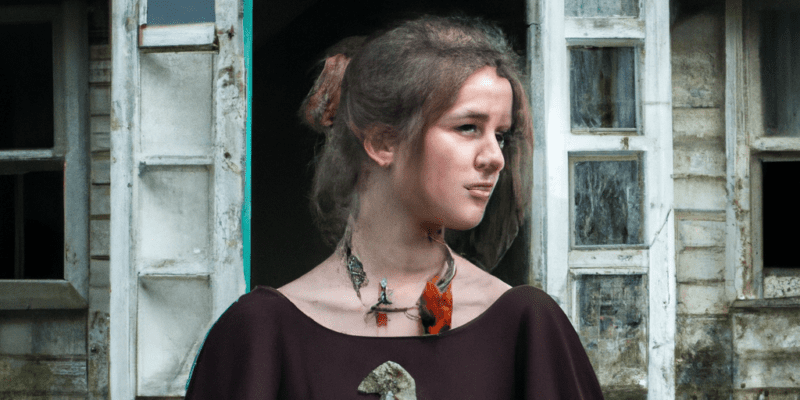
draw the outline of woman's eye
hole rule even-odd
[[[505,136],[506,136],[506,132],[500,132],[495,134],[497,142],[498,142],[500,148],[503,149],[506,141]]]
[[[472,124],[465,124],[467,125],[462,125],[457,128],[458,131],[466,133],[473,133],[478,131],[478,129],[476,125]]]

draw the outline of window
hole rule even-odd
[[[746,117],[742,122],[732,119],[728,119],[729,143],[734,143],[737,156],[728,178],[728,185],[733,188],[733,206],[741,208],[731,210],[728,215],[735,219],[736,248],[732,250],[737,258],[736,266],[752,263],[752,272],[739,266],[736,294],[738,299],[762,299],[800,296],[800,264],[792,259],[792,235],[786,227],[795,225],[800,219],[791,198],[794,173],[800,170],[800,54],[797,50],[800,43],[800,5],[779,1],[745,1],[743,5],[742,61],[734,64],[728,59],[728,68],[734,72],[727,79],[735,79],[742,91],[729,93]],[[745,215],[742,211],[750,213],[749,218],[736,218],[737,213]],[[751,254],[739,251],[751,247]],[[748,203],[741,201],[748,198],[752,201]]]
[[[86,95],[88,90],[88,69],[87,32],[81,28],[85,13],[76,2],[55,3],[47,5],[0,7],[0,33],[5,39],[0,46],[5,62],[0,65],[0,158],[0,309],[57,308],[85,308],[88,289],[88,150],[87,141],[88,111]]]
[[[673,379],[647,366],[653,359],[668,364],[674,359],[675,295],[675,258],[667,256],[674,241],[672,121],[668,2],[652,0],[546,0],[541,3],[541,23],[530,21],[543,38],[541,52],[543,68],[541,84],[541,128],[537,130],[537,150],[534,154],[534,193],[545,214],[533,227],[533,238],[540,238],[541,246],[534,244],[534,260],[543,264],[545,289],[565,309],[579,333],[596,371],[616,371],[620,373],[597,374],[605,392],[629,396],[630,389],[645,398],[650,391],[669,397],[676,387]],[[636,306],[616,307],[622,303]]]
[[[216,38],[214,1],[208,0],[177,1],[173,0],[149,0],[140,2],[140,16],[139,46],[141,50],[154,52],[171,51],[180,51],[215,50],[219,47]]]
[[[640,155],[612,157],[606,156],[584,157],[578,156],[570,157],[571,165],[573,214],[573,247],[590,247],[642,245],[644,221],[642,210],[642,201],[643,197]]]
[[[0,24],[0,35],[7,39],[0,44],[0,52],[13,62],[0,63],[0,124],[3,130],[0,140],[0,150],[7,156],[0,166],[0,258],[0,279],[63,279],[63,231],[63,151],[54,151],[55,140],[53,94],[53,21],[36,22],[13,22]],[[38,159],[33,159],[37,152],[42,153]]]
[[[582,46],[570,48],[570,103],[572,132],[577,133],[581,132],[598,133],[637,133],[637,119],[636,70],[636,49],[632,47],[601,47]]]

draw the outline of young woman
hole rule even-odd
[[[211,330],[196,363],[187,393],[187,399],[428,399],[602,399],[597,379],[573,327],[555,302],[543,292],[530,286],[512,288],[456,253],[445,243],[445,230],[470,232],[461,238],[494,250],[493,261],[507,249],[527,206],[526,172],[532,144],[532,124],[515,54],[499,29],[474,19],[425,17],[408,21],[364,39],[350,39],[333,51],[300,112],[310,125],[327,135],[317,166],[312,199],[320,229],[338,250],[306,275],[279,289],[257,288],[230,307]],[[485,216],[491,198],[501,212]]]

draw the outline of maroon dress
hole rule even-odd
[[[520,286],[508,290],[485,312],[469,323],[438,335],[405,337],[362,337],[335,332],[315,322],[275,289],[260,287],[243,296],[222,315],[211,330],[198,357],[188,387],[186,399],[378,399],[378,394],[362,394],[356,391],[363,379],[381,364],[391,360],[403,367],[415,380],[417,400],[479,399],[603,399],[600,387],[589,360],[573,327],[558,305],[545,292],[530,286]]]

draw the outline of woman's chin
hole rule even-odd
[[[450,224],[446,225],[447,229],[452,230],[462,231],[469,230],[474,228],[480,224],[483,218],[483,212],[478,216],[473,216],[466,218],[462,218],[457,221],[454,221]]]

